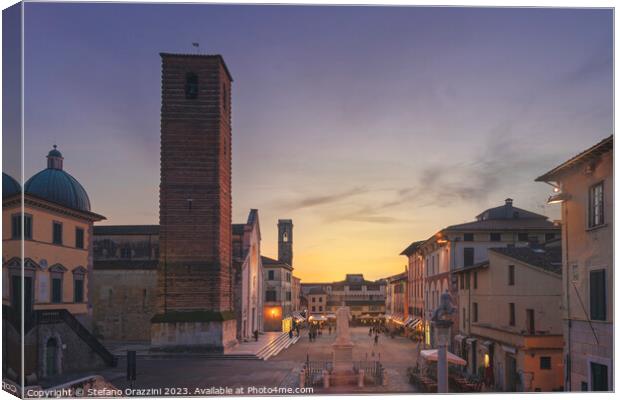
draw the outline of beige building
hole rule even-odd
[[[92,331],[92,309],[91,305],[92,287],[92,223],[106,218],[91,211],[88,195],[80,183],[63,169],[63,155],[54,147],[47,156],[47,167],[29,179],[24,186],[23,197],[20,185],[10,176],[3,174],[3,330],[5,366],[9,379],[16,379],[22,369],[19,349],[24,345],[24,374],[33,385],[39,379],[115,364],[114,358],[97,340]],[[24,313],[25,334],[19,334],[22,309]]]
[[[614,299],[613,244],[613,183],[613,135],[535,179],[550,184],[554,187],[555,194],[549,199],[549,203],[561,203],[563,248],[563,309],[565,349],[565,363],[568,367],[564,385],[566,390],[577,391],[613,391],[613,305]]]
[[[455,270],[458,282],[459,326],[453,328],[460,333],[455,338],[454,351],[468,362],[466,369],[467,373],[485,378],[493,390],[513,392],[518,391],[541,391],[545,392],[561,390],[563,369],[562,350],[563,343],[561,319],[559,313],[561,302],[561,247],[512,247],[489,249],[488,261]]]
[[[406,270],[405,272],[391,276],[385,279],[387,283],[386,287],[385,310],[387,324],[393,329],[400,329],[404,327],[408,317],[407,288],[407,280],[408,274]]]
[[[299,313],[299,312],[303,311],[301,304],[301,279],[297,277],[293,276],[292,279],[292,303],[293,301],[292,307],[293,311]]]
[[[407,268],[407,290],[408,316],[420,322],[423,317],[424,307],[424,268],[423,257],[415,250],[425,241],[415,241],[399,254],[406,256],[408,261]]]
[[[237,321],[237,339],[244,341],[250,340],[255,331],[263,332],[263,269],[260,253],[261,236],[259,223],[258,210],[252,209],[245,224],[233,224],[233,266],[235,271],[234,286],[234,309]]]
[[[385,280],[370,281],[365,279],[363,274],[347,274],[345,280],[329,283],[302,283],[302,294],[308,301],[308,308],[312,305],[309,296],[310,291],[319,289],[326,294],[327,298],[326,308],[328,313],[335,313],[340,306],[348,306],[352,317],[357,320],[367,317],[374,317],[383,316],[385,312],[385,304],[386,284]]]
[[[424,319],[423,324],[426,345],[432,346],[434,342],[434,334],[431,328],[430,319],[433,312],[438,307],[441,294],[449,291],[454,302],[458,302],[456,275],[452,271],[480,263],[488,260],[488,249],[499,247],[521,247],[556,239],[560,234],[560,228],[545,216],[516,207],[509,197],[502,205],[484,210],[473,221],[446,227],[415,247],[408,256],[412,263],[421,262],[423,270]],[[458,327],[460,315],[453,315],[454,322]]]
[[[320,288],[311,288],[308,294],[308,306],[309,316],[313,316],[324,315],[327,313],[327,293]]]

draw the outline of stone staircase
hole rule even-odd
[[[199,358],[217,360],[266,360],[276,355],[298,341],[300,337],[289,338],[288,333],[272,333],[270,332],[265,344],[252,342],[242,343],[230,350],[224,353],[203,353],[181,352],[154,352],[150,351],[148,344],[141,346],[134,346],[130,349],[136,350],[138,357],[148,359],[192,358]],[[116,357],[124,361],[126,357],[126,350],[130,348],[123,347],[114,351]]]
[[[267,345],[262,348],[256,355],[257,359],[267,360],[272,357],[276,355],[293,344],[295,344],[302,336],[290,338],[289,337],[288,333],[284,333],[277,338],[277,339],[272,341]]]

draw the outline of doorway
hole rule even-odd
[[[46,354],[45,358],[46,362],[46,376],[51,377],[56,375],[59,373],[58,368],[58,364],[59,350],[58,341],[54,338],[49,338],[46,344]]]
[[[516,362],[516,358],[512,355],[506,355],[506,384],[505,391],[510,392],[516,392],[516,385],[517,377],[516,375],[517,371]]]

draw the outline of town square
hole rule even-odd
[[[216,4],[66,3],[22,2],[3,10],[3,98],[7,106],[3,122],[3,389],[18,397],[172,397],[420,394],[425,393],[610,392],[614,391],[613,9],[317,6]]]

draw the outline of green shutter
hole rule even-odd
[[[606,320],[606,301],[605,278],[605,270],[590,271],[590,318],[593,320]]]

